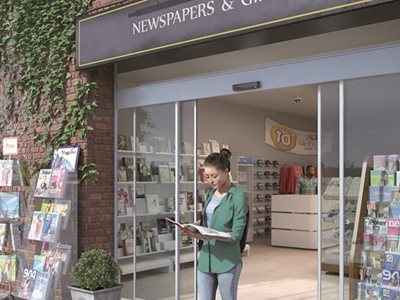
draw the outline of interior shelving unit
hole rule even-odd
[[[252,209],[253,217],[252,221],[253,229],[253,236],[264,236],[271,231],[271,199],[272,195],[279,194],[279,189],[280,167],[279,163],[275,160],[276,164],[272,164],[273,160],[266,158],[258,158],[260,157],[254,159],[253,170],[253,204]]]
[[[137,202],[139,198],[146,200],[146,195],[151,194],[164,194],[173,197],[174,193],[174,181],[159,182],[160,181],[129,181],[127,182],[117,182],[117,186],[126,185],[130,187],[131,192],[129,201],[135,202],[136,204],[132,214],[124,215],[118,215],[116,218],[117,228],[123,223],[132,228],[132,236],[136,241],[136,247],[131,255],[125,255],[121,253],[117,258],[118,263],[122,271],[122,275],[131,274],[133,271],[140,272],[157,269],[161,271],[173,272],[175,263],[175,250],[174,229],[169,227],[170,232],[163,234],[159,233],[155,234],[157,230],[157,219],[163,219],[166,217],[175,218],[175,210],[168,211],[167,203],[159,199],[159,206],[161,210],[155,213],[150,213],[147,211],[139,211]],[[175,153],[159,152],[138,152],[122,150],[117,150],[118,158],[127,157],[134,159],[138,157],[148,159],[148,161],[155,161],[174,162]],[[151,226],[151,230],[155,235],[155,240],[157,240],[157,250],[150,250],[149,252],[141,253],[143,245],[139,245],[138,229],[143,222]],[[194,261],[194,247],[192,243],[190,246],[180,246],[180,262],[182,263]],[[194,181],[180,180],[181,192],[192,191]],[[183,210],[181,213],[181,218],[185,218],[186,222],[194,222],[194,210]],[[193,162],[194,154],[179,154],[182,160]],[[145,195],[137,195],[138,186],[142,186]],[[198,186],[202,186],[202,182],[198,182]],[[168,240],[160,240],[168,236]],[[134,173],[136,177],[136,168],[134,168]],[[136,260],[134,269],[134,259]]]

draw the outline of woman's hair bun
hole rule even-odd
[[[225,158],[229,160],[232,156],[232,154],[230,150],[228,149],[223,148],[223,149],[220,150],[220,154],[225,157]]]

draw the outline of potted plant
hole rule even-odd
[[[72,277],[74,286],[70,286],[71,296],[73,300],[104,300],[121,299],[121,292],[122,286],[118,284],[118,278],[120,270],[116,262],[110,254],[103,250],[95,249],[82,254],[72,272]]]

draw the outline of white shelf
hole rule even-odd
[[[266,205],[270,204],[270,199],[267,203],[266,201],[261,202],[253,201],[253,204],[257,206],[262,205]]]
[[[267,213],[253,213],[253,217],[255,218],[260,217],[264,217],[269,216],[272,214],[269,212]]]
[[[175,155],[175,153],[167,152],[141,152],[129,150],[118,150],[117,153],[119,155],[127,155],[131,156],[138,155],[138,156],[143,155],[154,155],[167,156],[171,156]],[[185,154],[181,153],[180,156],[187,157],[194,157],[194,155],[192,154]]]
[[[141,253],[136,255],[136,257],[143,257],[158,254],[170,252],[176,250],[160,250],[162,251],[158,251],[146,253]],[[126,256],[118,257],[118,260],[122,260],[132,258],[135,256],[133,255],[128,255],[130,256]],[[192,249],[194,248],[193,244],[192,246],[181,247],[180,250],[185,250]]]
[[[118,150],[117,152],[118,154],[129,155],[134,155],[135,153],[134,151],[130,150]]]
[[[168,215],[176,213],[174,212],[157,212],[159,213],[151,214],[137,214],[136,217],[153,216],[164,215]],[[128,219],[133,218],[134,215],[124,215],[120,216],[117,216],[118,219]]]

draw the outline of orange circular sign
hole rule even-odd
[[[297,142],[297,136],[294,130],[288,127],[281,125],[277,125],[277,124],[272,126],[270,130],[271,138],[276,148],[277,148],[282,151],[289,151],[291,150],[296,146]]]

